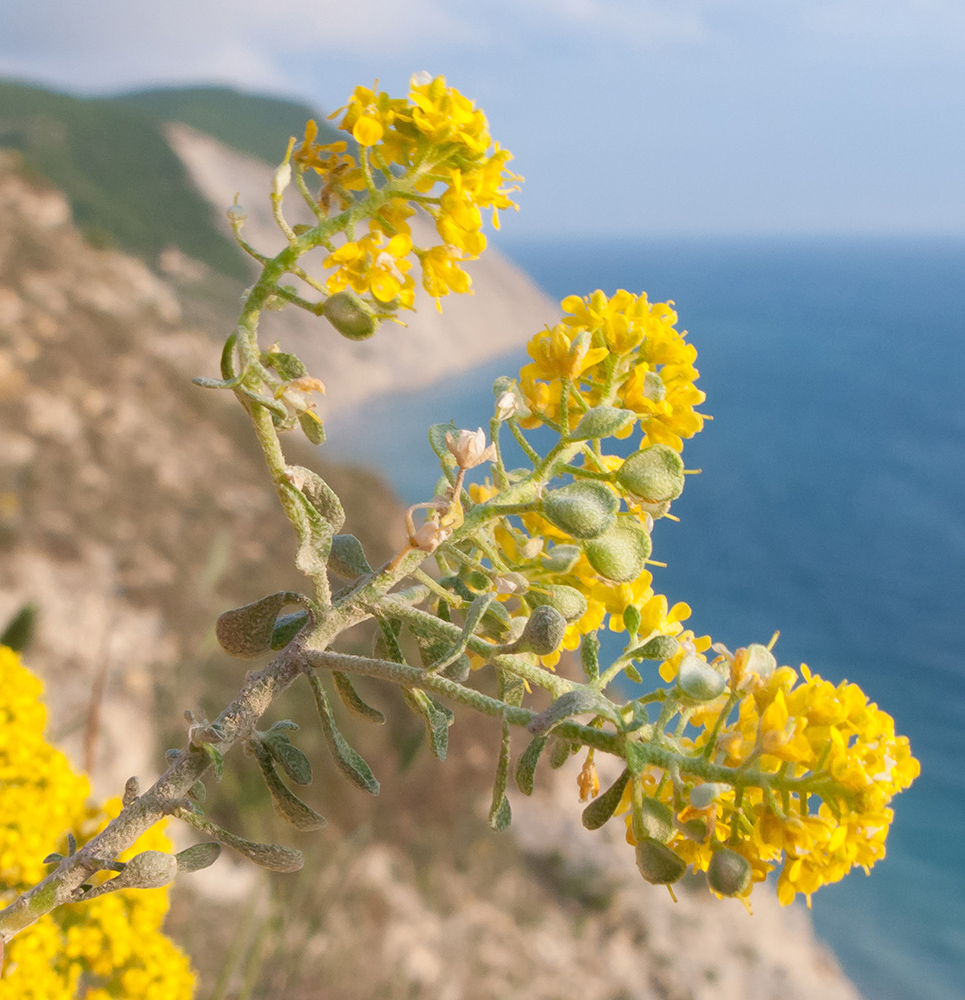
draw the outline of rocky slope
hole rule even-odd
[[[199,311],[144,265],[120,254],[92,249],[73,228],[65,198],[22,173],[10,159],[0,162],[0,622],[28,599],[40,607],[39,631],[28,661],[47,680],[53,733],[79,763],[90,764],[99,794],[116,794],[129,774],[155,775],[165,740],[182,741],[184,707],[216,712],[241,680],[244,668],[218,651],[210,627],[218,612],[278,589],[301,586],[291,567],[294,540],[276,506],[245,419],[232,399],[191,386],[189,376],[214,370],[217,352],[209,332],[188,320]],[[766,891],[760,891],[752,918],[736,902],[718,903],[699,884],[684,886],[679,903],[639,880],[617,824],[592,836],[580,828],[573,772],[540,772],[535,799],[515,799],[512,832],[493,835],[483,820],[495,742],[492,721],[459,718],[445,765],[424,754],[409,764],[418,728],[393,693],[374,687],[366,693],[391,716],[385,729],[347,730],[383,781],[383,795],[373,800],[338,781],[297,691],[284,699],[273,718],[289,715],[304,725],[298,737],[317,770],[311,800],[331,821],[322,833],[297,835],[279,829],[245,759],[231,760],[222,785],[209,788],[208,808],[216,819],[250,836],[296,843],[310,856],[301,874],[270,879],[225,860],[178,889],[171,930],[188,945],[202,973],[199,995],[311,998],[559,998],[857,1000],[857,994],[813,936],[804,910],[781,910]],[[321,466],[351,512],[348,528],[361,537],[372,561],[386,558],[401,541],[401,512],[388,490],[367,473]],[[293,456],[319,468],[318,455]]]

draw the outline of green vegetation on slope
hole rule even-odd
[[[94,245],[115,245],[155,265],[159,253],[169,245],[231,277],[244,280],[247,274],[242,252],[216,226],[211,207],[195,189],[183,164],[167,143],[158,119],[113,100],[78,98],[11,81],[0,81],[0,146],[19,150],[26,164],[66,193],[77,225]]]
[[[301,137],[307,120],[313,117],[318,122],[322,141],[344,141],[346,137],[325,121],[319,112],[304,104],[288,100],[241,92],[227,87],[196,87],[190,88],[156,89],[121,95],[111,101],[118,106],[132,109],[160,121],[177,121],[197,129],[240,151],[274,164],[281,161],[289,136]]]

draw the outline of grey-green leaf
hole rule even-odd
[[[287,602],[287,592],[278,592],[253,603],[223,613],[218,619],[216,625],[216,636],[221,647],[230,655],[243,658],[253,658],[268,652],[271,648],[274,627],[280,611]]]
[[[269,747],[261,741],[254,742],[257,759],[277,813],[284,819],[297,829],[304,831],[316,830],[326,825],[326,820],[291,792],[278,776],[273,763],[274,752],[269,752]]]
[[[209,758],[213,767],[216,780],[220,782],[222,778],[224,769],[224,758],[221,752],[211,743],[204,743],[201,748]]]
[[[444,468],[454,468],[456,463],[454,457],[448,449],[446,438],[447,433],[457,437],[459,430],[453,422],[445,424],[436,424],[429,427],[428,435],[430,444],[434,452],[440,459]]]
[[[271,735],[266,733],[264,741],[273,756],[283,768],[291,780],[301,785],[310,785],[312,780],[312,771],[310,762],[305,754],[291,743],[286,735],[282,734]]]
[[[534,735],[547,732],[557,723],[574,716],[590,712],[601,714],[601,697],[594,691],[584,688],[578,688],[565,693],[558,698],[546,709],[533,718],[527,725],[528,731]]]
[[[510,804],[507,798],[503,795],[499,802],[498,806],[494,805],[490,812],[489,820],[489,824],[492,829],[497,832],[501,832],[510,826],[512,817],[512,813]]]
[[[284,480],[279,483],[279,495],[286,513],[292,522],[299,540],[299,544],[295,558],[295,565],[302,572],[310,576],[318,575],[325,571],[330,550],[333,531],[332,526],[308,499],[304,493]]]
[[[620,802],[630,777],[629,769],[625,769],[614,784],[589,804],[582,813],[582,822],[584,827],[589,830],[595,830],[601,828],[612,816]]]
[[[252,842],[227,831],[189,809],[179,806],[174,814],[191,826],[225,846],[230,847],[247,857],[256,864],[274,871],[286,873],[300,870],[304,864],[304,857],[300,851],[279,845]]]
[[[301,492],[329,525],[332,534],[338,534],[345,522],[345,514],[339,498],[322,478],[307,468],[292,465],[288,471],[293,486]]]
[[[324,427],[319,418],[312,412],[303,412],[298,415],[298,420],[303,432],[311,443],[316,445],[320,445],[324,443],[326,439]]]
[[[403,695],[410,708],[425,719],[432,752],[440,760],[446,760],[448,749],[448,729],[454,718],[451,712],[419,689],[403,689]]]
[[[549,758],[551,768],[558,769],[564,765],[572,755],[578,751],[580,745],[571,741],[559,738],[554,738],[551,743]]]
[[[592,682],[597,680],[599,676],[599,656],[600,642],[596,632],[590,632],[585,635],[581,643],[580,650],[581,663],[587,679]]]
[[[332,540],[332,547],[329,559],[329,567],[337,574],[349,580],[353,580],[361,576],[372,572],[372,568],[367,560],[361,542],[352,534],[338,534]]]
[[[518,759],[515,772],[515,778],[517,786],[522,793],[528,796],[533,794],[534,788],[535,771],[540,758],[549,740],[549,736],[541,735],[535,737]]]
[[[320,679],[315,673],[308,674],[325,738],[336,763],[344,776],[359,788],[375,795],[379,793],[380,786],[367,763],[348,743],[337,728],[328,698]]]
[[[299,611],[279,617],[276,621],[271,636],[270,647],[274,652],[287,646],[308,622],[310,617],[308,611]]]
[[[338,671],[333,671],[332,676],[336,690],[345,706],[355,715],[377,724],[384,724],[386,720],[382,712],[366,703],[357,693],[348,676]]]
[[[288,353],[267,351],[262,353],[262,360],[266,366],[274,368],[284,381],[290,381],[308,375],[308,370],[302,361],[294,355]]]
[[[215,842],[208,842],[195,845],[175,854],[179,873],[189,873],[207,868],[217,860],[221,852],[221,845]]]

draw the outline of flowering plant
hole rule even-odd
[[[48,860],[57,867],[0,912],[2,939],[30,928],[65,903],[106,897],[112,890],[165,885],[180,871],[214,861],[220,843],[277,872],[300,868],[301,853],[280,845],[254,843],[218,827],[203,815],[199,782],[209,771],[219,778],[225,753],[239,742],[255,757],[279,814],[299,829],[316,829],[325,821],[288,787],[311,782],[311,763],[291,741],[292,723],[281,719],[262,732],[256,726],[277,695],[296,682],[310,687],[328,747],[345,777],[363,791],[378,793],[377,777],[340,732],[334,704],[375,723],[384,719],[353,687],[352,676],[370,676],[400,686],[410,708],[424,720],[432,751],[445,758],[454,704],[501,719],[490,822],[499,831],[512,821],[506,790],[511,770],[521,793],[530,794],[543,755],[555,766],[582,752],[583,824],[592,831],[621,814],[642,876],[671,887],[689,867],[705,872],[711,892],[747,900],[754,885],[779,868],[778,895],[786,903],[883,856],[893,796],[912,782],[919,771],[906,739],[858,687],[778,664],[771,641],[731,650],[684,627],[691,609],[652,591],[652,531],[684,489],[683,443],[703,428],[695,356],[672,306],[624,291],[563,299],[560,324],[535,334],[519,377],[497,379],[488,434],[439,423],[428,430],[443,475],[406,515],[408,544],[384,565],[372,569],[358,539],[341,531],[345,518],[339,498],[315,471],[286,462],[281,435],[298,427],[316,445],[325,434],[310,397],[324,387],[294,355],[258,344],[261,310],[289,306],[324,317],[346,338],[364,339],[414,305],[414,264],[433,298],[471,290],[465,265],[485,249],[481,211],[513,208],[509,153],[492,144],[484,114],[442,79],[417,75],[406,99],[359,87],[336,116],[351,141],[321,145],[311,121],[275,173],[270,203],[288,246],[270,259],[245,241],[243,207],[227,211],[240,245],[262,265],[222,354],[220,378],[196,378],[201,387],[233,392],[251,418],[278,499],[296,534],[295,565],[311,582],[311,594],[278,592],[221,615],[216,634],[226,653],[247,659],[275,653],[214,722],[190,716],[186,743],[150,790],[129,782],[120,813],[78,850]],[[168,816],[179,818],[212,840],[185,859],[154,848],[118,861],[143,833]],[[331,644],[346,630],[368,619],[378,623],[378,642],[371,657],[335,652]],[[283,203],[291,184],[314,213],[314,225],[289,226]],[[440,243],[416,247],[407,220],[418,210],[433,217]],[[601,794],[594,759],[601,752],[622,762],[618,779]],[[624,650],[601,662],[601,629],[625,635]],[[565,651],[579,651],[580,680],[568,679],[554,669]],[[523,468],[509,468],[503,458],[507,431],[526,458]],[[484,669],[495,676],[495,697],[469,682]],[[637,449],[624,459],[613,452],[613,441],[636,436]],[[529,744],[513,759],[512,730],[526,730]],[[628,699],[623,677],[644,688]],[[92,876],[108,869],[119,873],[95,885]],[[59,823],[72,828],[80,821],[67,813]],[[538,689],[547,707],[530,707]]]

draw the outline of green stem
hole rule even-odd
[[[525,438],[520,427],[519,427],[517,418],[511,417],[508,422],[512,433],[516,441],[534,466],[537,467],[542,461],[541,457],[529,443]]]

